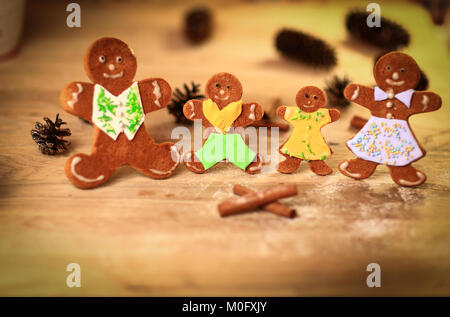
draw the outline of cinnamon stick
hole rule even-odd
[[[350,123],[350,126],[355,128],[360,129],[366,124],[368,120],[359,116],[355,115],[352,119]]]
[[[252,193],[244,195],[238,198],[231,199],[223,202],[218,205],[218,211],[222,217],[245,211],[254,209],[258,207],[278,200],[279,199],[297,195],[297,187],[293,183],[288,185],[281,185],[281,186],[256,193]]]
[[[269,203],[261,206],[259,207],[263,209],[271,212],[278,215],[290,218],[292,218],[296,216],[296,211],[295,209],[281,203],[277,201],[273,201],[275,202]],[[234,185],[233,190],[234,194],[241,196],[248,194],[255,193],[254,191],[244,186],[240,185]]]

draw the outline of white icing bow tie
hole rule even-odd
[[[415,91],[414,89],[409,89],[402,92],[396,94],[393,96],[404,104],[409,108],[410,108],[411,100],[413,95]],[[389,98],[389,95],[384,91],[377,86],[374,89],[374,98],[376,101],[380,101],[385,100]]]

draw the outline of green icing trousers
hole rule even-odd
[[[200,161],[205,169],[206,170],[223,160],[226,159],[244,171],[249,164],[253,161],[257,154],[251,150],[245,143],[240,134],[224,134],[212,133],[208,138],[200,150],[196,151],[194,154]]]

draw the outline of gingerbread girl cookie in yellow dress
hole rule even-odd
[[[297,170],[302,160],[306,160],[309,164],[310,169],[317,175],[327,175],[332,173],[332,169],[323,161],[333,153],[331,149],[326,143],[321,133],[321,128],[330,123],[338,120],[340,116],[340,112],[335,109],[322,109],[326,104],[326,98],[324,92],[319,88],[312,86],[307,86],[298,91],[296,98],[296,102],[297,106],[282,106],[277,109],[277,115],[290,123],[293,127],[293,131],[290,137],[280,148],[281,160],[278,166],[278,171],[282,173],[292,173]]]

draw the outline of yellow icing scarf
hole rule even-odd
[[[229,104],[221,110],[219,108],[217,104],[210,99],[203,101],[203,112],[207,120],[215,127],[218,132],[225,134],[239,116],[242,110],[242,101],[240,100]]]

